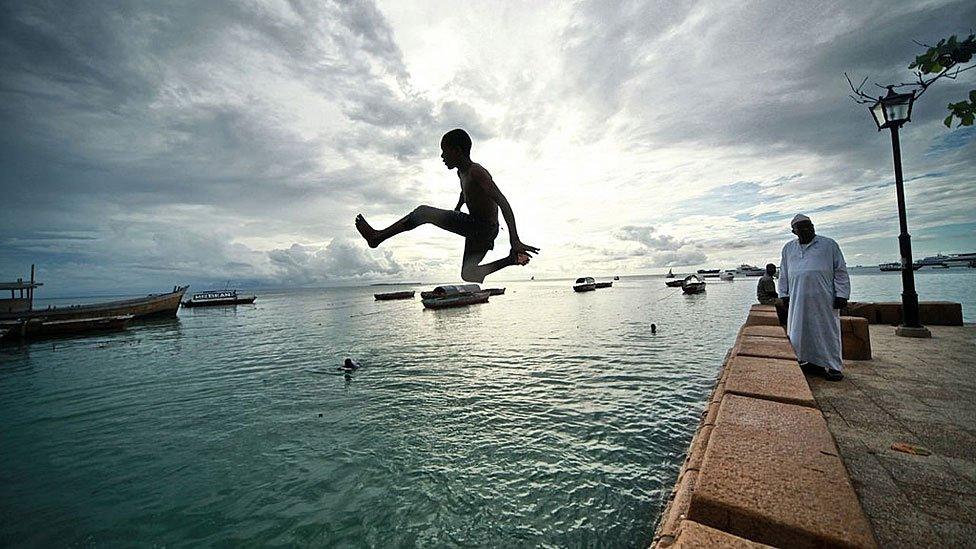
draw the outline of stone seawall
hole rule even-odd
[[[717,546],[730,547],[877,547],[875,538],[823,416],[798,365],[794,351],[771,306],[754,306],[725,360],[666,507],[661,516],[651,546],[657,548]]]

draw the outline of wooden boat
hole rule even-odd
[[[176,317],[179,306],[188,286],[175,286],[171,292],[159,294],[150,294],[144,297],[99,303],[37,309],[33,308],[32,288],[42,284],[31,282],[32,283],[21,282],[22,287],[31,286],[30,297],[26,299],[16,299],[12,296],[10,300],[0,300],[0,320],[24,320],[43,317],[49,321],[81,319],[91,319],[131,315],[134,319]],[[8,287],[12,284],[0,284],[0,289],[11,289],[12,295],[14,290]]]
[[[422,292],[422,303],[425,308],[432,309],[440,309],[465,306],[480,303],[487,303],[491,293],[487,290],[481,290],[479,285],[475,284],[466,284],[464,285],[451,285],[439,286],[429,292]]]
[[[596,283],[592,277],[579,277],[576,281],[573,287],[574,291],[578,292],[582,292],[593,291],[596,289]]]
[[[604,288],[608,288],[612,287],[613,281],[608,281],[610,282],[598,282],[595,284],[595,288],[599,289]]]
[[[487,288],[489,289],[485,289],[491,296],[504,295],[505,293],[506,288]]]
[[[696,275],[690,275],[683,280],[682,289],[683,293],[688,294],[696,294],[705,292],[705,282]]]
[[[684,281],[680,279],[676,280],[674,280],[666,281],[666,286],[669,287],[680,287],[682,286]]]
[[[462,284],[458,285],[445,285],[436,287],[434,290],[421,292],[421,299],[427,299],[437,297],[441,297],[458,293],[471,293],[479,291],[482,291],[478,284]]]
[[[181,302],[183,307],[191,307],[224,306],[242,304],[250,304],[254,302],[257,296],[252,295],[238,295],[237,290],[211,290],[209,291],[194,293],[190,300]]]
[[[407,299],[412,299],[416,292],[414,291],[399,291],[401,292],[379,293],[373,295],[376,301],[394,300]]]
[[[72,336],[100,332],[123,331],[134,316],[130,315],[120,315],[118,316],[53,320],[42,317],[38,317],[18,320],[4,321],[2,330],[4,334],[0,338],[11,339],[36,339]]]

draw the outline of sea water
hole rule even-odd
[[[611,288],[577,295],[566,280],[506,283],[507,292],[484,305],[427,312],[418,300],[375,302],[372,293],[404,288],[367,287],[261,291],[254,306],[181,310],[177,319],[137,324],[124,333],[0,347],[0,545],[73,545],[613,546],[646,547],[724,356],[755,298],[756,278],[709,282],[706,294],[688,296],[665,286],[661,277],[624,277]],[[976,314],[976,273],[916,273],[921,299],[962,301],[967,322]],[[854,300],[900,300],[900,276],[853,275]],[[364,365],[349,377],[336,370],[346,356]]]

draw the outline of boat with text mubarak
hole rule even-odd
[[[193,293],[190,300],[183,301],[182,306],[190,308],[195,307],[218,306],[229,306],[241,304],[252,304],[257,297],[253,295],[240,295],[237,290],[212,290],[202,292]]]

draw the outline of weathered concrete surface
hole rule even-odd
[[[689,520],[683,520],[679,526],[677,538],[671,547],[678,549],[698,549],[703,547],[729,549],[763,549],[770,548],[770,546],[753,542]]]
[[[756,542],[785,547],[875,547],[869,524],[851,486],[833,440],[819,410],[726,393],[707,444],[704,461],[692,494],[686,518]]]
[[[750,311],[745,324],[747,326],[763,325],[774,326],[780,326],[778,315],[774,312],[758,311]]]
[[[780,359],[785,360],[791,360],[796,364],[796,353],[792,345],[788,339],[775,337],[751,336],[743,335],[739,337],[733,350],[733,354],[748,356]]]
[[[766,337],[787,338],[785,330],[780,326],[767,326],[758,325],[754,326],[744,326],[740,332],[742,336],[755,336]]]
[[[843,359],[856,360],[867,360],[871,359],[871,347],[869,327],[869,323],[867,319],[855,316],[841,316],[842,351]]]
[[[870,329],[874,358],[870,361],[845,361],[845,380],[834,383],[812,376],[807,378],[835,439],[854,486],[880,544],[885,547],[976,547],[976,327],[930,326],[932,339],[899,338],[890,326],[872,325]],[[931,452],[929,456],[913,455],[892,450],[892,444],[901,442],[919,446]]]
[[[795,360],[784,360],[737,355],[732,357],[727,366],[729,372],[724,390],[729,393],[815,408],[816,403],[802,372]]]

